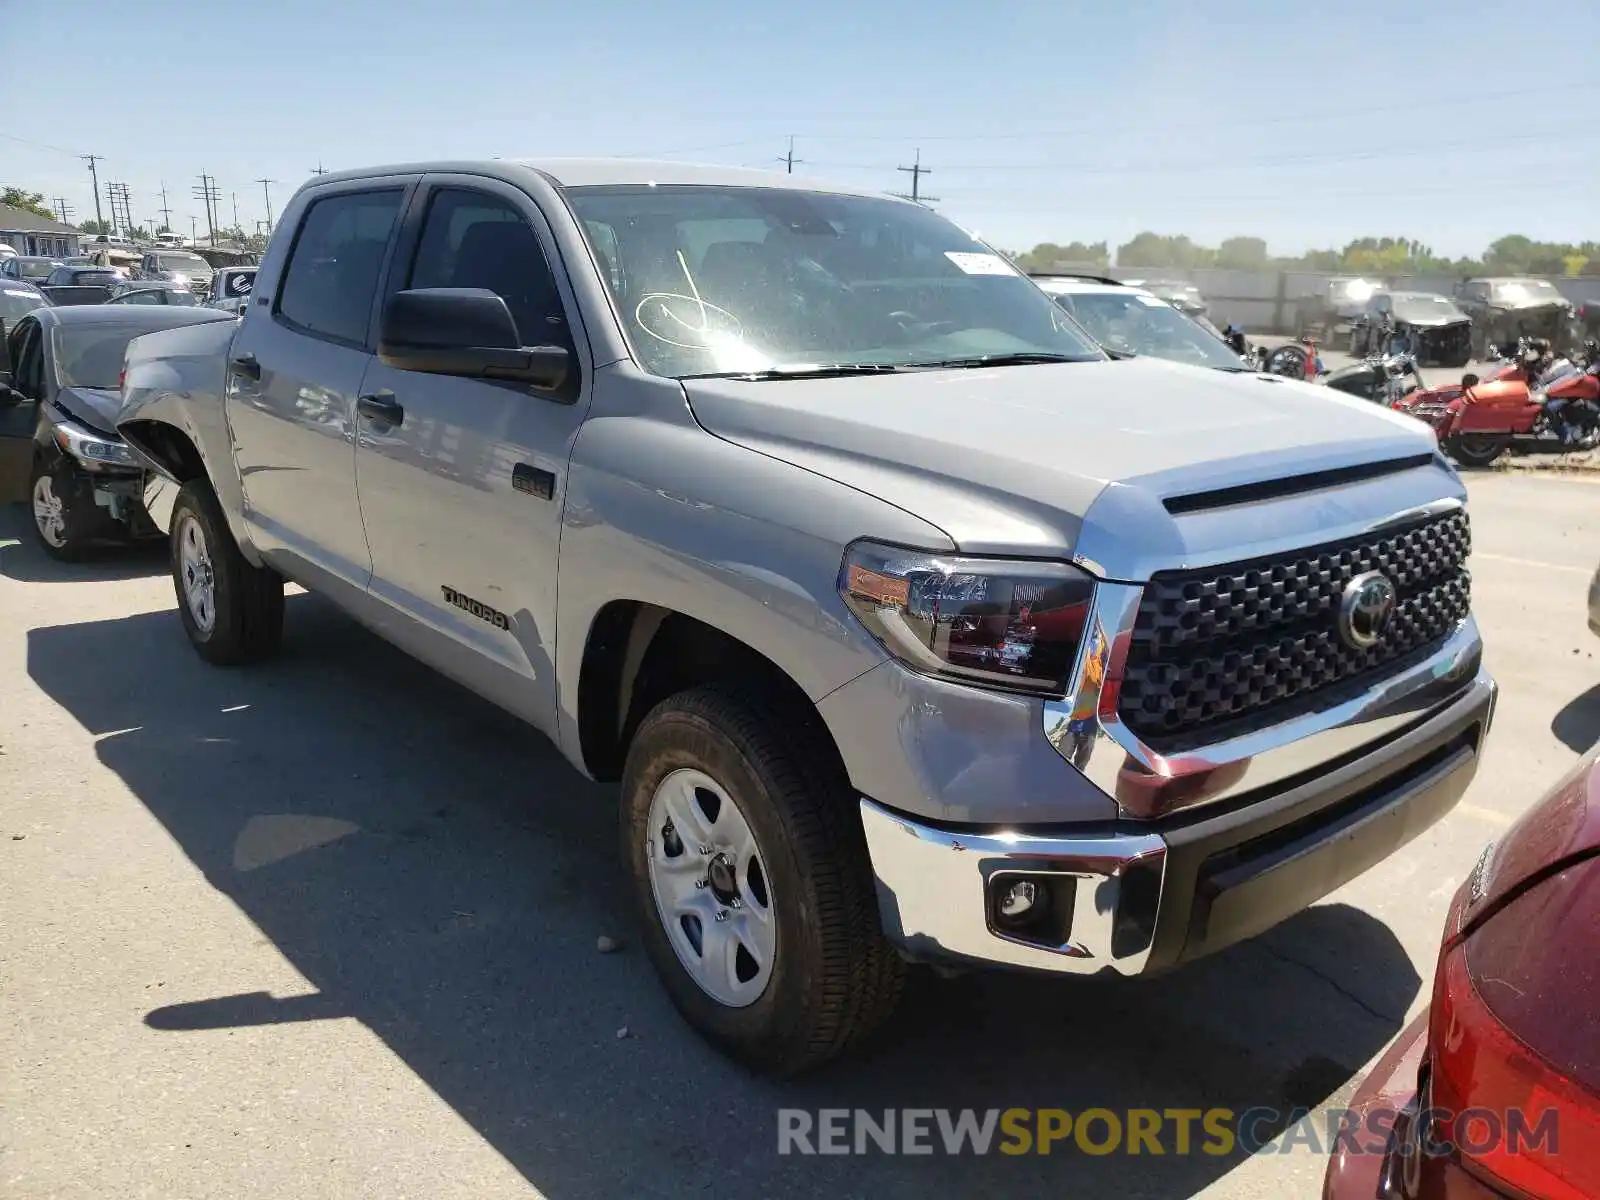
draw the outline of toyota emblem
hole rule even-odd
[[[1397,601],[1396,589],[1388,577],[1380,572],[1368,572],[1351,580],[1342,594],[1339,611],[1339,632],[1346,644],[1357,650],[1368,650],[1378,642],[1391,621]]]

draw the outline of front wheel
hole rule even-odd
[[[881,932],[870,865],[854,795],[832,755],[807,722],[739,689],[709,685],[664,700],[643,720],[630,748],[623,776],[621,817],[625,852],[646,948],[675,1005],[693,1027],[726,1054],[754,1069],[788,1076],[819,1064],[866,1040],[894,1010],[905,966]]]
[[[1484,467],[1496,460],[1508,449],[1511,439],[1506,435],[1475,433],[1459,433],[1447,438],[1443,449],[1461,465],[1472,467]]]
[[[176,498],[171,516],[170,561],[181,619],[190,642],[204,659],[218,665],[238,664],[269,656],[281,643],[284,608],[283,578],[268,568],[254,566],[242,554],[230,531],[218,500],[205,480],[195,480],[184,485]]]
[[[78,516],[73,507],[73,492],[62,472],[53,469],[36,455],[30,478],[30,501],[34,532],[41,547],[50,556],[61,561],[76,561],[84,555],[84,539],[80,536]]]

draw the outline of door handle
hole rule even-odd
[[[258,360],[254,354],[244,353],[232,358],[230,365],[237,374],[259,381],[261,377],[261,368]]]
[[[402,425],[404,418],[404,408],[396,399],[392,392],[386,390],[376,393],[362,395],[357,398],[357,409],[359,414],[373,421],[395,426]]]

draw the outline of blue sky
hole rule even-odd
[[[189,190],[209,171],[247,225],[265,215],[260,177],[272,178],[276,210],[319,162],[331,168],[450,157],[622,154],[769,166],[794,135],[802,171],[890,191],[909,182],[894,170],[920,150],[939,209],[1006,248],[1073,239],[1123,241],[1143,228],[1213,243],[1234,233],[1266,236],[1273,252],[1290,253],[1367,234],[1418,236],[1444,254],[1474,253],[1503,232],[1564,241],[1600,237],[1600,171],[1592,140],[1600,115],[1600,77],[1591,69],[1600,27],[1595,0],[1530,3],[1430,0],[1309,6],[1248,0],[1205,6],[1173,0],[1080,4],[1032,0],[976,6],[941,0],[815,0],[805,6],[612,0],[557,5],[468,0],[432,6],[357,0],[61,5],[0,0],[0,42],[36,52],[39,70],[10,78],[0,141],[0,181],[65,197],[81,219],[95,210],[82,152],[104,155],[101,177],[129,184],[136,220],[153,216],[165,181],[175,229],[204,212]],[[65,81],[51,64],[69,60],[62,39],[90,40],[98,30],[110,37]],[[144,34],[144,18],[159,19],[159,37]]]

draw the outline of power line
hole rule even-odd
[[[162,218],[162,228],[171,233],[170,219],[171,211],[168,205],[167,194],[167,190],[163,181],[161,185],[160,192],[162,200],[162,205],[159,211]]]
[[[105,185],[112,216],[112,223],[114,230],[121,234],[131,234],[133,227],[130,208],[130,189],[126,183],[109,181]]]
[[[896,195],[920,203],[938,203],[938,197],[920,195],[920,177],[925,174],[931,174],[931,168],[923,168],[920,164],[920,147],[915,152],[914,164],[910,167],[898,166],[897,171],[907,173],[911,175],[912,180],[910,193],[892,193]]]
[[[96,168],[96,164],[100,160],[100,156],[89,154],[77,156],[87,161],[91,176],[93,193],[95,201],[96,220],[98,225],[103,229],[104,223],[100,205],[99,190],[99,185]]]
[[[215,247],[217,218],[215,206],[220,203],[221,195],[213,177],[203,173],[199,176],[200,184],[192,190],[192,195],[204,203],[208,228],[209,244]]]

